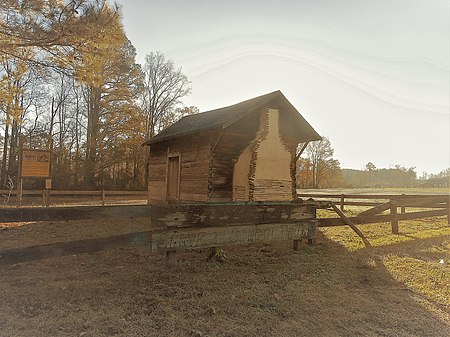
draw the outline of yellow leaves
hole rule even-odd
[[[9,57],[3,54],[1,57],[1,65],[3,70],[0,74],[3,76],[0,79],[0,109],[6,113],[6,121],[7,125],[11,124],[13,120],[17,123],[21,123],[21,117],[24,110],[20,103],[22,98],[25,93],[25,90],[21,84],[21,80],[28,71],[28,66],[23,59],[18,59],[13,57]],[[21,48],[18,52],[18,54],[26,56],[32,52],[26,48]]]
[[[98,9],[92,9],[90,13],[84,19],[86,22],[86,29],[93,33],[86,37],[80,37],[77,54],[72,56],[75,66],[75,76],[78,81],[97,88],[101,87],[105,82],[105,73],[107,66],[116,60],[121,47],[125,41],[125,35],[119,19],[118,13],[112,10],[110,6],[106,4]]]

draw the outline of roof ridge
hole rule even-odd
[[[255,97],[233,104],[226,106],[205,111],[203,111],[199,113],[191,115],[185,116],[183,118],[185,117],[196,116],[203,114],[209,113],[211,112],[215,112],[219,110],[232,108],[232,107],[248,102],[253,100],[257,100],[262,98],[266,96],[269,96],[276,93],[278,94],[282,94],[280,90],[278,90],[268,93]]]
[[[279,97],[288,103],[289,108],[298,113],[300,119],[315,133],[314,129],[310,126],[297,110],[287,99],[279,89],[278,90],[252,98],[227,106],[191,115],[185,116],[167,128],[163,130],[153,138],[146,141],[143,145],[148,145],[167,140],[172,138],[191,134],[209,129],[215,129],[224,128],[238,121],[243,117],[270,101]]]

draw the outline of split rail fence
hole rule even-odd
[[[114,205],[103,206],[5,208],[0,211],[0,222],[71,220],[106,218],[122,219],[129,222],[136,218],[148,218],[151,225],[149,231],[136,232],[129,234],[36,246],[23,249],[0,252],[0,263],[14,263],[48,257],[90,252],[128,245],[150,245],[153,252],[166,252],[166,261],[169,266],[176,266],[176,251],[181,250],[280,240],[293,240],[293,250],[298,250],[301,241],[307,239],[309,244],[314,242],[316,227],[349,226],[360,236],[366,246],[371,247],[370,243],[364,235],[355,225],[390,222],[393,234],[398,234],[398,221],[426,218],[438,216],[446,216],[449,223],[449,195],[341,195],[319,194],[299,194],[300,199],[295,202],[216,203],[161,205]],[[347,217],[342,210],[347,205],[366,207],[356,217]],[[322,209],[332,210],[340,216],[336,218],[316,217],[316,210]]]
[[[103,206],[106,204],[108,197],[112,200],[117,200],[117,198],[122,197],[124,201],[134,197],[140,200],[148,200],[148,191],[111,191],[107,190],[85,191],[66,191],[43,189],[45,190],[24,190],[20,193],[15,190],[0,190],[0,195],[4,204],[9,204],[19,206],[27,199],[33,200],[40,204],[40,200],[42,200],[42,206],[50,207],[52,200],[56,202],[61,202],[70,198],[76,198],[80,201],[98,202]]]
[[[339,194],[301,193],[297,195],[303,199],[327,200],[332,202],[339,207],[341,211],[345,211],[345,206],[358,206],[366,208],[356,216],[347,218],[353,225],[390,222],[393,234],[398,234],[398,221],[428,218],[438,216],[447,216],[447,221],[450,225],[450,195],[407,195],[403,194],[399,195],[371,195]],[[318,226],[322,227],[341,226],[346,225],[346,220],[341,217],[337,218],[320,218]],[[368,206],[372,208],[367,209]]]

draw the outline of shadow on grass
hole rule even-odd
[[[151,336],[407,336],[441,336],[450,334],[449,326],[437,311],[433,311],[432,304],[394,279],[379,258],[379,248],[350,252],[338,243],[321,236],[318,245],[303,245],[298,252],[292,251],[290,242],[225,247],[228,262],[214,264],[206,261],[207,251],[194,251],[179,253],[178,267],[173,270],[166,269],[161,254],[150,254],[147,245],[107,246],[96,245],[96,250],[49,256],[24,263],[4,265],[0,280],[0,309],[2,316],[0,327],[11,335],[53,335],[57,334],[107,336],[116,331],[118,335]],[[426,240],[412,241],[388,246],[393,251],[406,251],[415,245],[430,242]]]
[[[413,239],[411,240],[395,243],[386,244],[382,246],[375,247],[374,250],[378,252],[389,253],[393,253],[410,256],[420,259],[438,262],[445,257],[449,258],[449,251],[445,252],[445,245],[450,245],[450,234],[426,238],[417,238],[413,236],[404,234],[400,234],[398,235],[403,236]],[[434,249],[439,251],[429,251]]]

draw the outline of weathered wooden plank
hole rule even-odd
[[[186,189],[187,191],[191,191],[195,190],[204,191],[206,195],[206,193],[208,186],[208,185],[207,181],[195,181],[185,179],[184,181],[181,181],[181,187]]]
[[[420,208],[421,207],[425,208],[429,207],[431,208],[435,208],[439,207],[439,203],[442,203],[445,203],[446,196],[427,196],[420,198],[418,197],[406,199],[402,198],[400,199],[396,199],[396,203],[397,207],[416,207]],[[370,209],[360,213],[359,216],[370,216],[374,215],[379,214],[391,208],[391,201],[378,205]],[[442,208],[446,205],[442,204]]]
[[[425,197],[420,198],[402,199],[398,199],[397,202],[397,206],[402,207],[422,207],[426,208],[429,205],[434,205],[438,203],[445,203],[448,198],[448,196],[429,196]]]
[[[443,216],[447,215],[447,209],[440,209],[436,210],[428,211],[405,213],[403,214],[397,214],[397,220],[401,221],[405,220],[409,220],[425,218],[437,216]],[[389,213],[385,215],[361,216],[347,218],[354,224],[366,224],[388,222],[392,221],[392,217]],[[344,226],[347,224],[340,218],[322,218],[318,220],[318,226],[321,227]]]
[[[187,229],[167,230],[160,232],[154,232],[152,235],[151,248],[152,252],[171,251],[178,250],[195,249],[231,245],[248,244],[262,242],[293,240],[297,240],[305,238],[313,238],[316,226],[315,220],[294,224],[268,224],[240,226],[196,228]]]
[[[182,174],[182,179],[181,183],[183,183],[183,181],[186,181],[198,183],[202,183],[207,184],[208,178],[208,174],[204,173],[206,174]]]
[[[367,202],[361,201],[344,201],[343,205],[356,206],[376,206],[380,205],[380,202],[375,202],[365,201]]]
[[[105,195],[141,195],[146,196],[148,192],[149,191],[111,191],[105,190]],[[55,193],[50,193],[53,194]]]
[[[423,198],[428,196],[426,195],[412,195],[384,194],[375,195],[375,194],[370,195],[356,194],[344,194],[345,199],[377,199],[381,200],[390,199],[402,199],[419,198]],[[300,197],[315,198],[340,199],[343,194],[333,194],[311,193],[300,193],[296,194]],[[430,195],[430,197],[435,197],[435,195]]]
[[[230,202],[232,199],[232,193],[226,192],[227,193],[219,192],[213,192],[209,198],[208,201],[213,202]]]
[[[160,181],[150,180],[149,179],[148,186],[157,187],[165,187],[165,181]]]
[[[0,222],[17,222],[40,221],[73,220],[108,218],[121,218],[146,217],[150,217],[152,212],[152,207],[147,205],[116,205],[112,206],[82,206],[74,207],[28,208],[18,208],[12,209],[6,208],[1,210],[0,215]]]
[[[384,203],[376,206],[368,210],[364,211],[359,214],[359,216],[369,216],[379,214],[391,208],[391,201]]]
[[[290,223],[314,218],[314,210],[312,206],[306,206],[301,204],[287,203],[268,203],[260,204],[254,203],[250,204],[244,203],[214,204],[192,204],[172,205],[155,207],[152,213],[152,225],[158,227],[179,227],[202,226],[236,225],[262,223]]]
[[[204,193],[193,193],[192,191],[189,193],[184,193],[183,190],[181,190],[180,195],[180,199],[184,201],[182,202],[191,202],[189,201],[196,202],[207,202],[207,194],[205,190]]]
[[[92,195],[101,195],[103,191],[68,191],[50,190],[49,193],[53,196],[63,195],[65,196],[69,195],[70,196],[74,196],[81,195],[79,196]],[[105,190],[105,195],[145,195],[148,191],[111,191]],[[24,195],[37,195],[41,196],[44,190],[23,190],[22,193]],[[8,190],[0,190],[0,194],[7,194],[16,195],[17,191],[15,190],[10,191]]]
[[[333,209],[347,225],[351,227],[351,228],[362,240],[366,247],[371,247],[371,244],[363,234],[352,222],[334,203],[331,203],[331,205]]]
[[[47,244],[27,247],[4,251],[0,251],[0,265],[4,265],[50,258],[69,255],[85,253],[90,253],[105,250],[115,249],[128,246],[137,246],[148,245],[151,240],[151,231],[145,231],[112,236],[101,238],[97,238]]]

